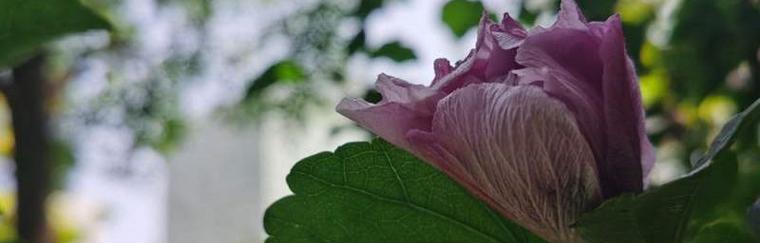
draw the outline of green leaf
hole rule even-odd
[[[286,180],[294,194],[276,202],[265,212],[264,227],[269,236],[268,243],[329,242],[333,243],[392,242],[539,242],[543,242],[525,230],[507,221],[465,191],[461,186],[430,166],[411,155],[381,140],[370,142],[359,142],[343,145],[333,153],[325,152],[306,158],[295,165]]]
[[[363,21],[370,13],[379,8],[384,4],[384,0],[360,0],[359,5],[356,9],[353,15],[357,16],[358,17]]]
[[[614,13],[614,6],[619,1],[615,1],[607,0],[609,1],[589,0],[578,0],[577,2],[580,8],[583,12],[586,18],[590,20],[603,20],[607,18]]]
[[[375,104],[379,103],[382,99],[382,94],[381,94],[377,91],[374,89],[371,89],[367,90],[362,99],[370,103]]]
[[[349,55],[354,53],[365,48],[366,36],[364,29],[363,29],[359,31],[349,43],[346,49],[346,50]]]
[[[725,204],[725,199],[732,195],[737,173],[737,162],[735,154],[728,149],[739,133],[745,132],[754,126],[760,117],[759,99],[746,110],[738,114],[726,124],[713,142],[709,150],[696,163],[695,169],[683,178],[638,195],[626,195],[606,201],[598,208],[582,216],[576,225],[583,237],[591,243],[614,242],[681,242],[685,238],[693,238],[699,231],[708,230],[704,227],[711,216],[715,215],[719,205]]]
[[[276,76],[278,80],[290,83],[298,83],[304,80],[306,76],[303,70],[300,65],[293,61],[284,61],[274,66],[274,71]]]
[[[750,231],[744,229],[744,219],[743,215],[738,217],[734,215],[705,224],[697,233],[697,237],[689,241],[695,243],[704,243],[727,242],[754,242]]]
[[[478,25],[480,19],[484,9],[481,3],[465,0],[452,0],[445,4],[442,11],[442,20],[457,37],[461,37],[470,29]]]
[[[56,189],[62,189],[65,182],[66,176],[75,163],[75,156],[70,144],[66,143],[63,141],[56,139],[51,141],[49,148],[49,158],[51,161],[51,167],[52,186]]]
[[[109,23],[76,0],[1,0],[0,5],[0,67],[13,65],[22,61],[48,42],[64,35],[72,33],[95,29],[110,29]]]
[[[257,78],[256,78],[248,88],[246,92],[245,100],[249,100],[257,98],[263,91],[278,82],[285,83],[289,83],[293,84],[303,82],[306,78],[306,74],[301,66],[293,60],[287,59],[272,65]]]
[[[537,18],[539,13],[534,12],[527,9],[525,6],[527,3],[522,1],[520,13],[518,19],[523,25],[529,26],[533,26]]]
[[[394,61],[401,62],[417,58],[412,49],[408,48],[404,46],[398,41],[393,41],[395,42],[388,43],[384,45],[378,49],[373,51],[369,53],[371,57],[388,57]]]

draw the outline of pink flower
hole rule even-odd
[[[447,174],[504,216],[551,242],[572,242],[580,240],[570,226],[581,213],[596,206],[604,199],[628,192],[637,193],[643,190],[645,180],[654,163],[653,149],[644,131],[644,114],[634,67],[626,54],[619,16],[615,15],[603,22],[587,22],[574,1],[564,0],[556,23],[548,28],[536,27],[528,32],[506,14],[500,24],[492,23],[484,16],[480,25],[476,48],[453,68],[446,59],[435,60],[435,77],[430,86],[415,85],[381,73],[377,79],[377,89],[384,97],[377,105],[355,99],[344,99],[338,106],[338,111],[388,141],[416,155]]]

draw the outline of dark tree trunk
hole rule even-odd
[[[48,154],[49,143],[48,138],[48,128],[44,89],[47,82],[44,73],[45,55],[39,55],[13,69],[13,79],[4,89],[10,107],[15,141],[15,154],[17,189],[17,230],[20,241],[27,243],[36,243],[51,242],[52,238],[48,233],[45,209],[46,199],[49,191],[50,169]]]

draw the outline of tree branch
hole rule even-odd
[[[12,84],[12,75],[10,71],[4,70],[0,70],[0,92],[5,93],[7,93],[9,89]]]
[[[44,88],[47,82],[44,74],[45,54],[37,56],[13,69],[13,80],[3,91],[6,95],[11,112],[15,141],[15,154],[17,189],[17,232],[21,242],[32,243],[52,242],[52,236],[48,234],[45,205],[47,196],[49,192],[50,168],[48,157],[48,150],[49,146],[47,116],[45,108],[45,101]]]

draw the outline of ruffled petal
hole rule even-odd
[[[453,68],[448,60],[444,58],[439,58],[434,61],[434,65],[435,77],[431,85],[435,86],[434,85],[445,76],[452,72],[454,68]]]
[[[402,148],[409,150],[411,146],[406,138],[406,133],[413,129],[430,129],[436,103],[446,94],[444,94],[421,85],[411,84],[403,80],[383,74],[378,76],[376,85],[383,98],[379,104],[372,104],[360,99],[350,98],[343,99],[338,105],[336,110],[341,114],[349,118],[391,143]]]
[[[344,99],[337,107],[338,112],[355,121],[365,128],[392,143],[403,148],[411,146],[404,136],[411,128],[429,131],[431,126],[430,122],[438,101],[447,94],[465,86],[477,83],[503,81],[512,69],[520,67],[514,60],[516,53],[516,43],[520,42],[527,34],[523,28],[507,14],[501,24],[492,23],[485,14],[481,20],[476,48],[472,51],[464,61],[457,63],[456,67],[452,67],[447,59],[437,59],[434,65],[435,77],[430,87],[411,84],[403,80],[383,74],[379,75],[376,85],[383,98],[380,103],[376,105],[355,99]],[[512,49],[502,49],[501,46],[512,46]]]
[[[600,201],[601,196],[594,165],[594,157],[591,149],[578,128],[572,113],[559,101],[548,96],[538,87],[530,85],[511,86],[499,83],[474,84],[458,90],[441,100],[434,116],[432,132],[415,131],[408,133],[417,154],[448,174],[505,216],[551,242],[575,242],[579,238],[570,227],[581,213],[597,205]]]
[[[555,76],[562,80],[567,80],[564,85],[575,90],[581,91],[585,93],[599,93],[603,68],[603,64],[600,58],[598,57],[599,39],[587,31],[583,31],[571,29],[558,28],[535,35],[528,36],[517,51],[516,60],[522,66],[545,69]],[[597,99],[600,97],[588,97]]]
[[[560,10],[557,17],[557,20],[553,26],[554,27],[568,28],[585,30],[587,21],[585,17],[575,1],[573,0],[562,0]]]
[[[376,90],[381,93],[383,98],[379,104],[396,103],[420,114],[421,115],[428,116],[432,115],[435,109],[438,99],[442,98],[444,94],[424,86],[410,83],[401,79],[384,74],[379,74],[376,84]]]
[[[522,67],[515,61],[516,51],[517,47],[521,44],[523,39],[527,36],[527,32],[513,19],[508,14],[504,14],[504,18],[500,24],[493,23],[489,20],[485,12],[482,18],[481,18],[476,46],[464,60],[457,63],[456,67],[452,70],[445,72],[442,70],[448,70],[442,61],[436,61],[436,77],[433,82],[431,88],[447,93],[474,83],[490,82],[503,79],[510,71]]]

